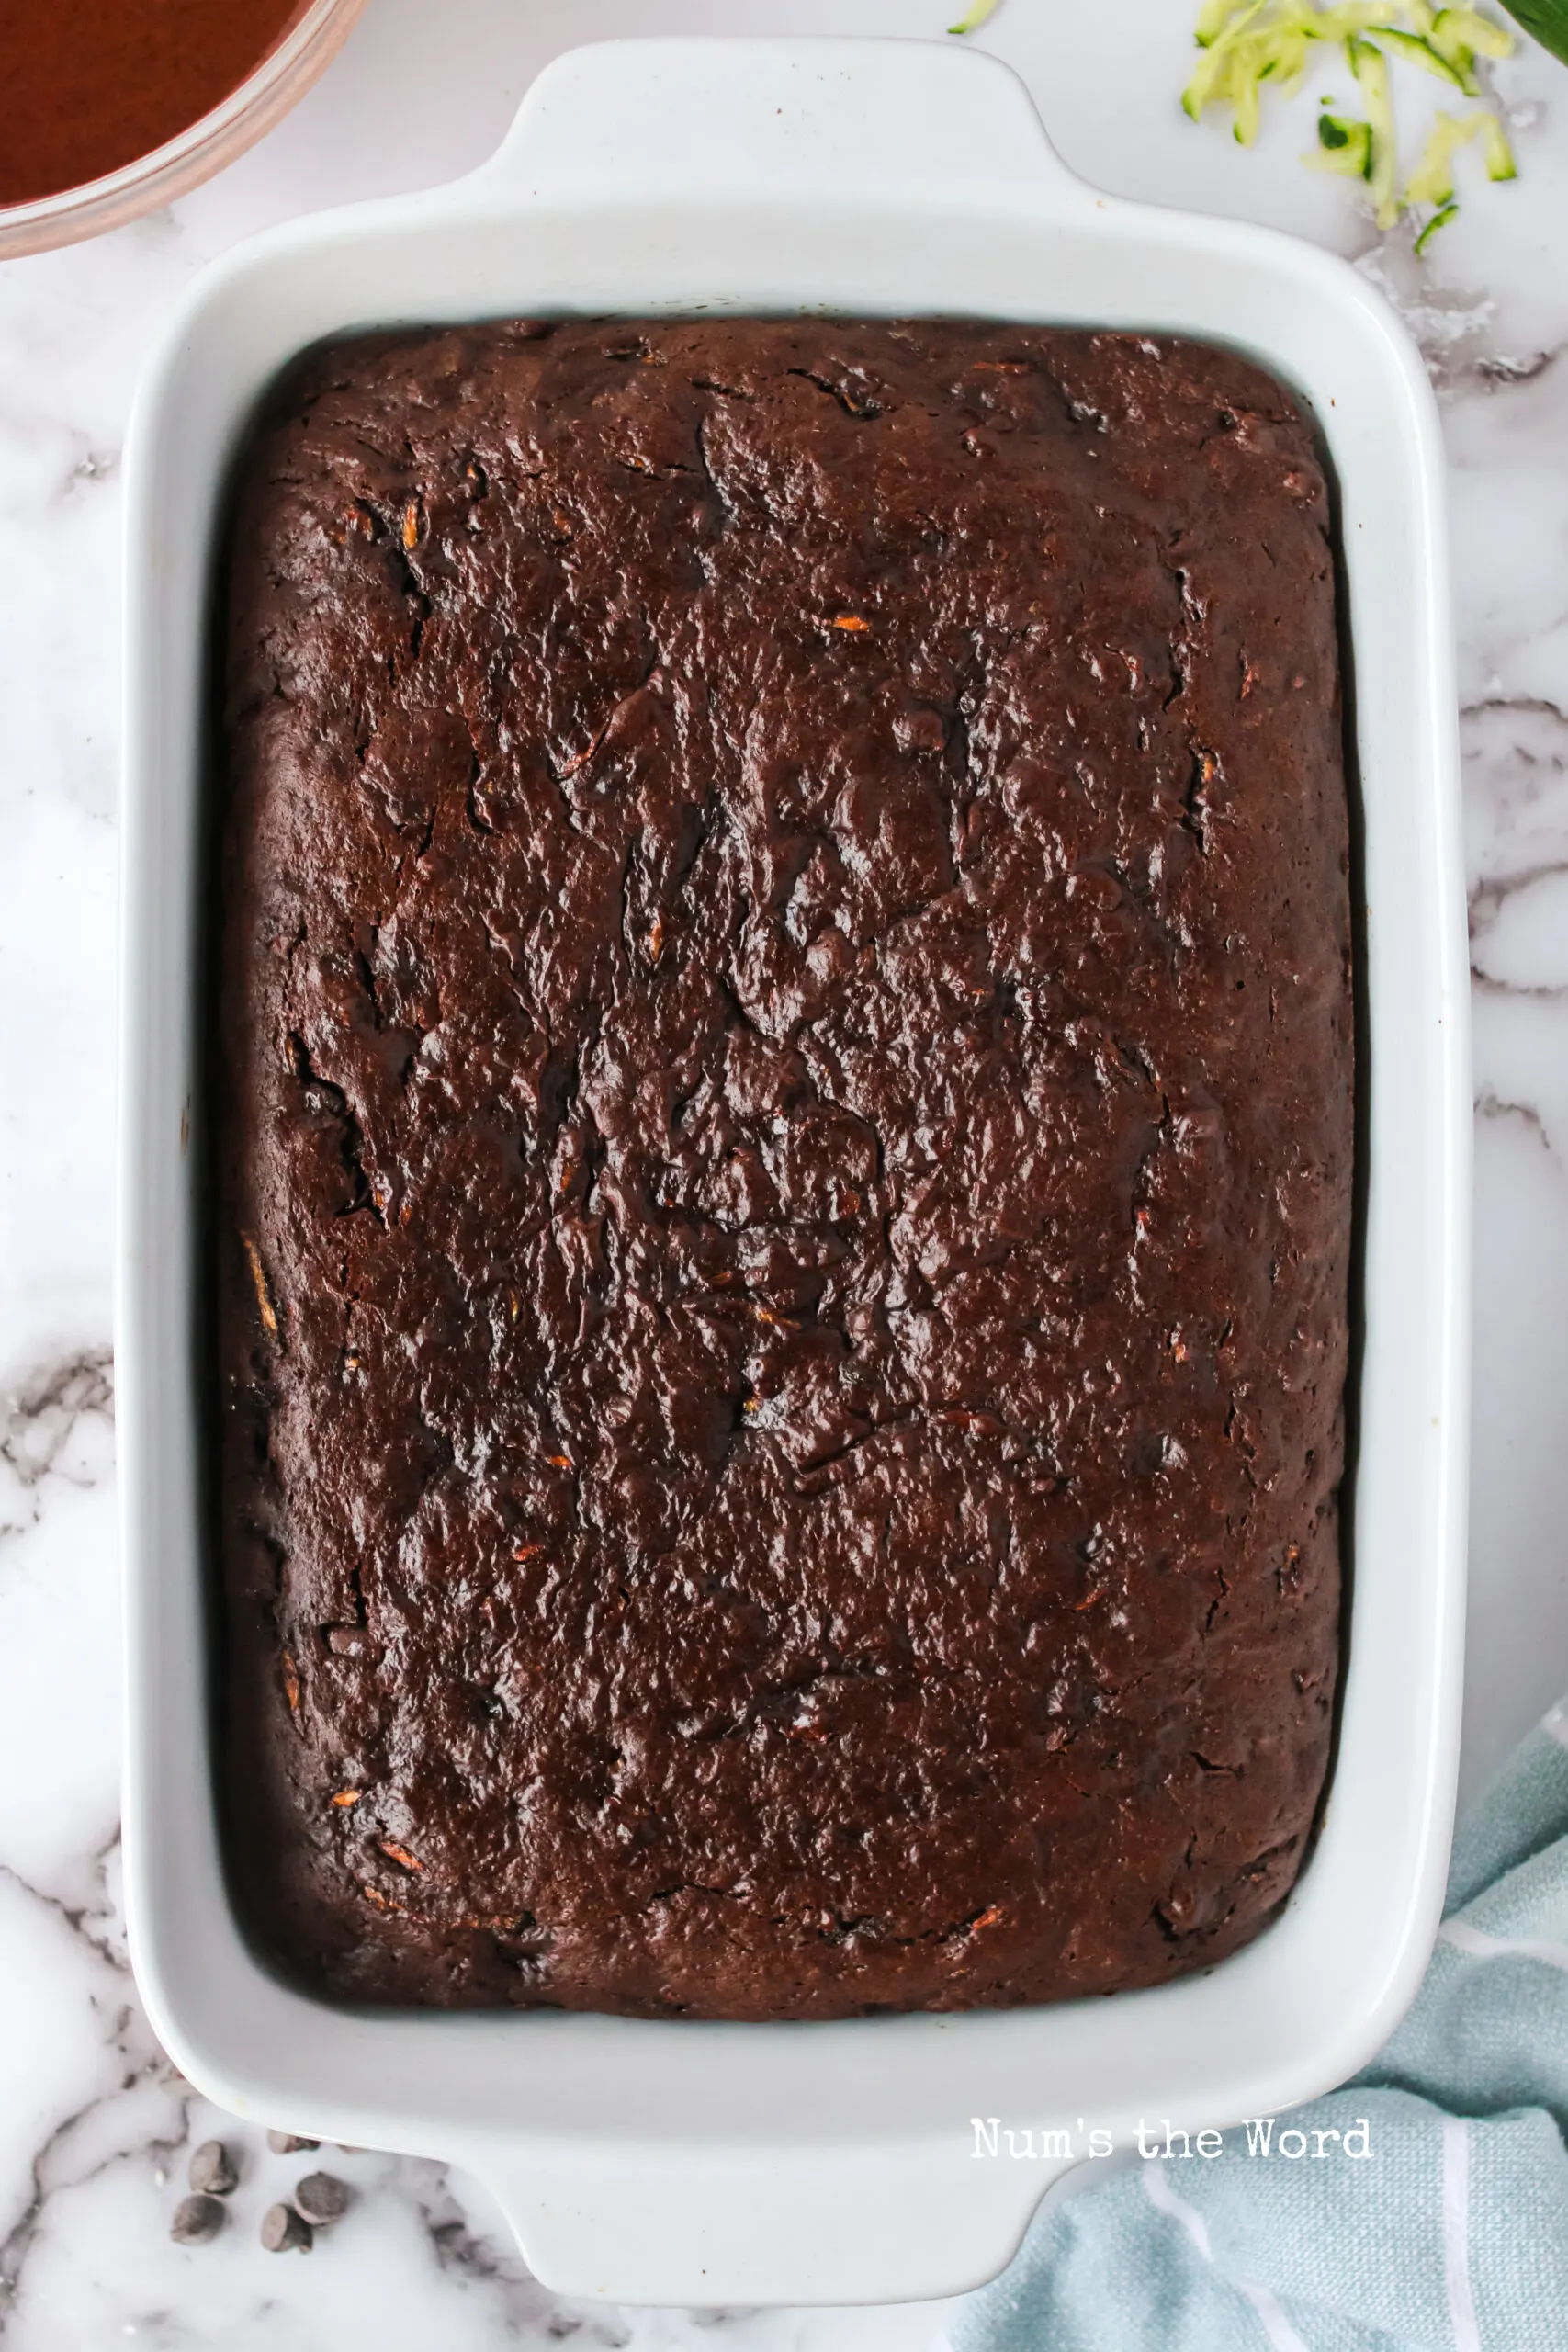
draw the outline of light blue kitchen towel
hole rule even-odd
[[[1042,2211],[1010,2269],[962,2305],[950,2335],[959,2352],[1568,2352],[1568,1701],[1531,1734],[1457,1837],[1440,1937],[1415,2006],[1382,2052],[1352,2085],[1276,2120],[1273,2136],[1296,2128],[1326,2154],[1259,2161],[1237,2129],[1214,2158],[1154,2155]],[[1364,2116],[1371,2158],[1314,2134],[1351,2132]]]

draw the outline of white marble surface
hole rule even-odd
[[[433,2166],[367,2155],[329,2159],[363,2191],[355,2211],[308,2258],[267,2256],[255,2242],[260,2211],[310,2160],[274,2157],[194,2098],[152,2046],[126,1970],[117,1893],[118,1642],[110,1339],[118,622],[118,453],[136,369],[171,300],[206,259],[254,227],[327,202],[444,179],[488,152],[536,68],[570,41],[648,30],[941,32],[946,0],[375,0],[324,84],[260,149],[175,209],[98,243],[0,269],[0,2335],[19,2352],[71,2352],[133,2338],[156,2346],[467,2352],[551,2341],[688,2349],[719,2333],[749,2352],[879,2352],[930,2343],[942,2306],[858,2312],[685,2314],[566,2307],[530,2282],[476,2187]],[[1472,1788],[1568,1677],[1568,72],[1532,51],[1500,71],[1523,171],[1516,187],[1483,190],[1418,265],[1403,232],[1380,241],[1344,187],[1300,170],[1317,81],[1250,156],[1176,112],[1190,12],[1182,0],[1006,0],[983,40],[1023,71],[1067,160],[1117,191],[1267,219],[1349,253],[1391,293],[1424,344],[1442,394],[1451,463],[1474,938],[1477,1111],[1474,1511],[1465,1773]],[[222,2131],[245,2162],[230,2228],[215,2245],[178,2250],[165,2234],[192,2143]]]

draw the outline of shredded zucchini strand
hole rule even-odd
[[[1458,149],[1475,136],[1482,118],[1478,115],[1456,118],[1445,112],[1438,113],[1419,159],[1406,182],[1405,196],[1410,204],[1443,207],[1454,199],[1453,160]]]
[[[1482,150],[1488,178],[1493,181],[1506,181],[1517,177],[1517,166],[1509,141],[1500,119],[1490,111],[1479,116]]]
[[[972,0],[972,4],[961,19],[947,28],[949,34],[962,36],[978,28],[991,17],[999,0]]]
[[[1413,252],[1418,256],[1423,254],[1430,239],[1457,215],[1459,209],[1457,202],[1451,201],[1434,213],[1416,237]]]
[[[1377,40],[1385,51],[1461,89],[1466,86],[1458,62],[1442,53],[1427,40],[1393,27],[1381,26],[1375,28]]]
[[[1198,47],[1208,47],[1225,29],[1233,17],[1246,4],[1246,0],[1206,0],[1200,10],[1194,35]]]
[[[1446,56],[1461,48],[1494,60],[1504,59],[1513,55],[1517,43],[1510,30],[1470,6],[1442,7],[1435,17],[1430,34],[1434,47]]]
[[[1379,228],[1386,230],[1395,224],[1404,207],[1397,192],[1398,166],[1397,140],[1386,57],[1370,40],[1352,34],[1346,42],[1347,58],[1362,96],[1371,140],[1371,162],[1367,176]]]
[[[1349,119],[1325,112],[1318,119],[1318,146],[1303,159],[1309,166],[1348,177],[1366,179],[1371,169],[1371,143],[1370,126],[1363,121]]]

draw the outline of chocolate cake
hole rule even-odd
[[[342,2000],[774,2019],[1032,2002],[1156,1983],[1233,1952],[1282,1902],[1304,1855],[1327,1763],[1336,1676],[1353,1118],[1347,820],[1329,504],[1310,425],[1280,386],[1235,353],[1174,340],[964,322],[807,320],[495,324],[356,338],[309,354],[274,391],[241,461],[228,579],[212,1115],[222,1629],[221,1798],[233,1891],[253,1937],[291,1976]]]

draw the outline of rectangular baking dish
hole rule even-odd
[[[130,1688],[125,1859],[133,1959],[152,2024],[179,2066],[226,2108],[313,2136],[425,2154],[471,2167],[496,2191],[536,2273],[558,2290],[637,2301],[798,2303],[937,2296],[995,2273],[1062,2164],[978,2155],[971,2118],[1128,2138],[1141,2117],[1214,2127],[1280,2109],[1343,2080],[1382,2040],[1414,1993],[1439,1916],[1456,1766],[1463,1581],[1468,1187],[1467,963],[1438,428],[1421,361],[1377,295],[1345,264],[1272,232],[1107,198],[1066,172],[1016,78],[987,57],[920,42],[690,40],[613,42],[568,54],[539,79],[496,157],[454,187],[288,224],[228,254],[197,280],[141,390],[128,451],[129,602],[118,1352]],[[243,1941],[226,1897],[212,1796],[197,1324],[203,797],[209,585],[226,468],[263,385],[303,345],[361,325],[521,313],[705,311],[973,314],[1188,333],[1241,345],[1307,397],[1329,448],[1342,520],[1361,803],[1367,1033],[1364,1295],[1348,1669],[1333,1794],[1311,1862],[1276,1925],[1218,1969],[1157,1990],[1015,2012],[765,2026],[579,2016],[344,2013],[276,1982]]]

